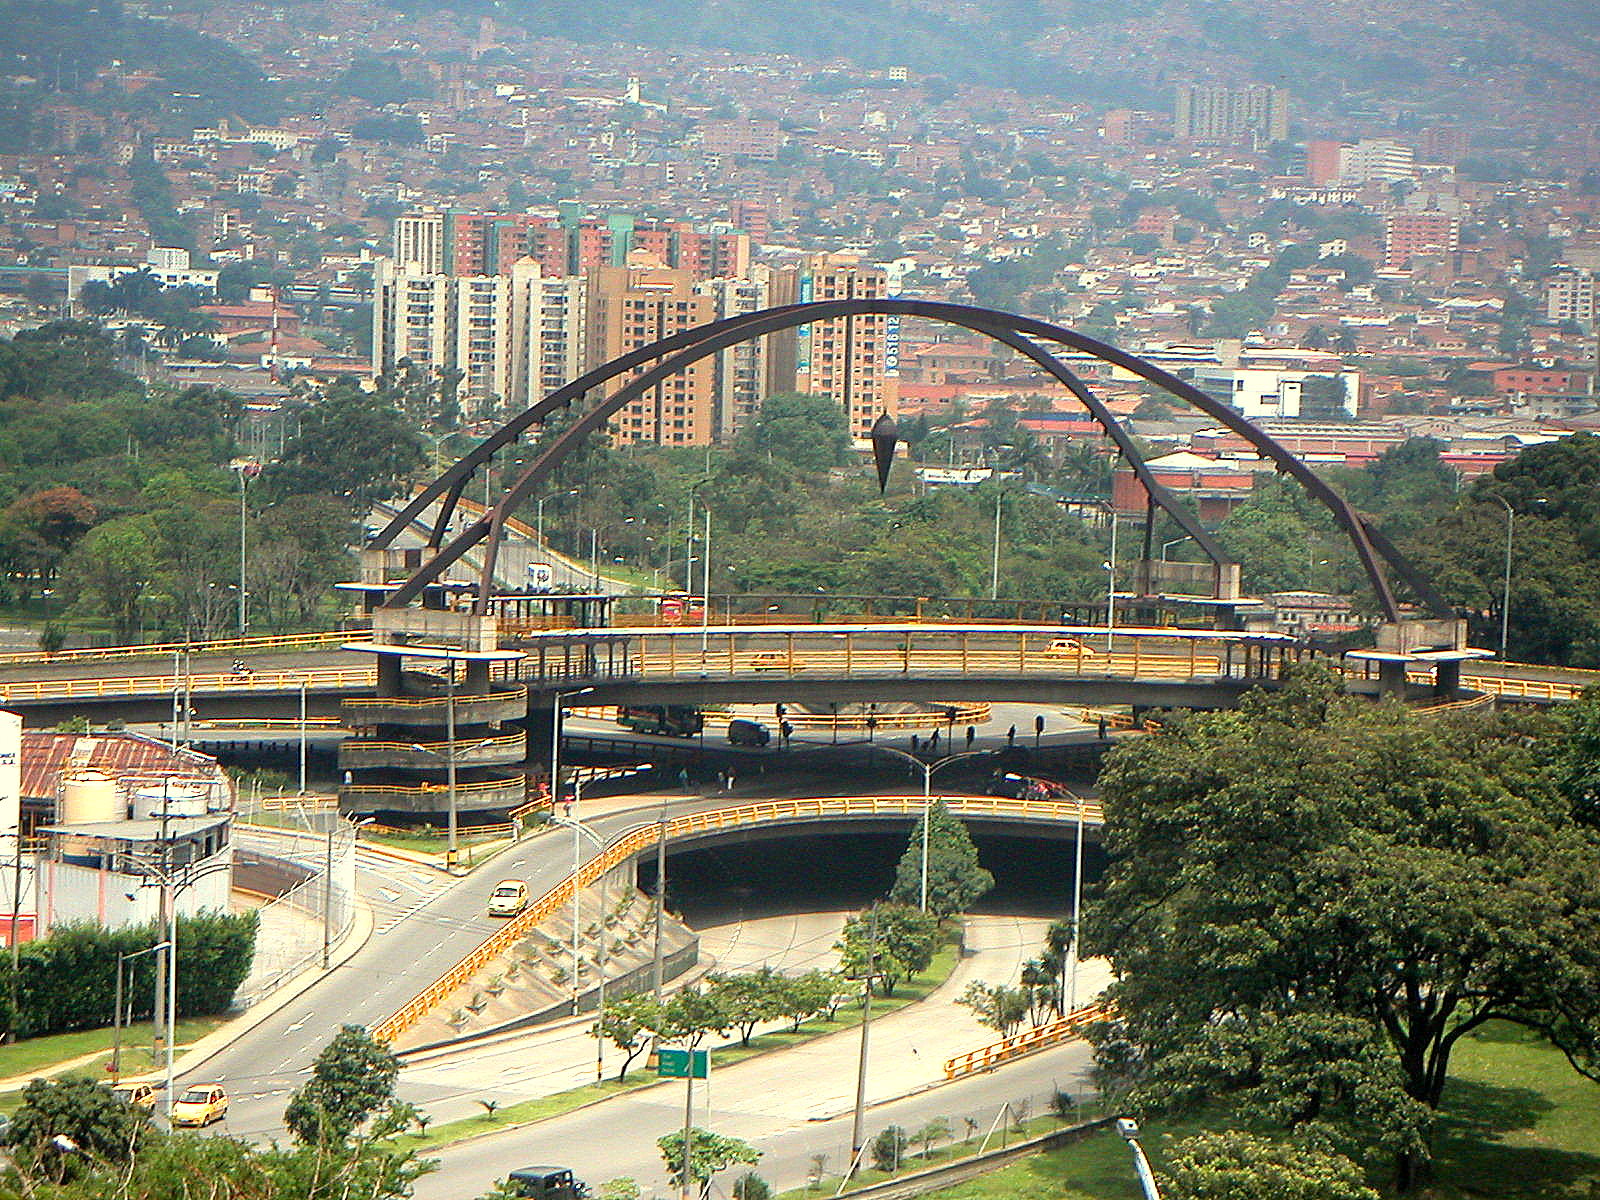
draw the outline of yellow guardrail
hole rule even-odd
[[[1108,1018],[1112,1011],[1108,1005],[1093,1004],[1078,1008],[1058,1019],[1010,1036],[985,1046],[948,1059],[944,1064],[945,1079],[952,1080],[990,1069],[1001,1064],[1079,1037],[1086,1026]]]
[[[303,683],[309,688],[373,687],[376,683],[376,670],[369,667],[343,668],[292,669],[236,673],[145,675],[79,679],[0,682],[0,704],[13,700],[42,700],[170,694],[175,690],[242,692],[271,692],[298,689]]]
[[[354,785],[352,790],[364,797],[372,795],[415,798],[443,793],[448,790],[448,784],[426,783],[415,785],[397,785],[393,784],[375,785],[360,784]],[[519,788],[523,786],[522,778],[468,782],[458,781],[456,788],[457,795],[467,797],[482,794],[491,794],[511,788]]]
[[[489,739],[480,739],[463,746],[459,738],[454,744],[448,741],[424,742],[371,741],[354,738],[349,739],[344,743],[347,749],[355,750],[388,752],[409,751],[434,755],[446,760],[453,749],[459,761],[471,752],[480,750],[497,753],[522,748],[527,744],[526,732],[519,732],[515,734]]]
[[[1463,687],[1485,692],[1504,698],[1536,699],[1556,702],[1576,700],[1588,684],[1548,680],[1536,680],[1513,677],[1477,675],[1464,675],[1460,678]],[[1422,682],[1431,682],[1431,677],[1424,676]]]
[[[983,671],[998,673],[1054,673],[1089,676],[1189,679],[1219,675],[1223,667],[1220,656],[1195,652],[1168,654],[1143,651],[1136,641],[1132,652],[1107,654],[1051,654],[1041,649],[1030,649],[1013,638],[1014,646],[1001,648],[985,646],[886,648],[845,648],[823,651],[735,650],[733,639],[703,656],[693,646],[678,647],[679,639],[668,639],[666,652],[648,649],[648,638],[640,638],[640,651],[634,661],[641,674],[673,677],[685,673],[752,674],[779,677],[821,673],[892,672],[945,671],[962,674]]]
[[[315,649],[338,645],[350,639],[347,631],[334,631],[183,642],[149,643],[145,644],[67,649],[48,654],[42,651],[0,654],[0,665],[110,660],[124,658],[169,656],[175,653],[252,655],[266,652]]]
[[[506,683],[497,681],[489,694],[460,693],[455,696],[454,701],[458,707],[493,701],[526,701],[528,690],[527,685]],[[411,697],[363,697],[346,703],[365,704],[379,704],[386,708],[404,708],[421,710],[432,707],[443,709],[448,706],[451,698],[447,695],[442,694],[437,696]]]
[[[373,1037],[391,1043],[495,958],[499,957],[573,899],[574,877],[571,873],[539,897],[527,909],[473,949],[406,1004],[371,1029]],[[665,833],[668,841],[693,834],[770,821],[830,817],[920,814],[926,802],[922,796],[809,797],[769,801],[690,813],[667,822]],[[1009,816],[1067,822],[1099,822],[1104,818],[1099,804],[1091,801],[1030,801],[1005,797],[933,796],[959,814],[975,816]],[[661,831],[657,823],[644,823],[623,832],[578,870],[577,887],[586,887],[628,859],[654,845]]]

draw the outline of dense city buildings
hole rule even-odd
[[[1160,358],[1256,416],[1331,417],[1325,385],[1308,415],[1291,378],[1238,376],[1232,352],[1333,355],[1315,374],[1360,379],[1337,403],[1346,420],[1430,412],[1582,422],[1596,365],[1592,277],[1600,265],[1600,140],[1589,117],[1591,91],[1511,57],[1466,78],[1434,39],[1419,35],[1408,49],[1408,71],[1436,102],[1418,109],[1400,82],[1382,104],[1353,84],[1254,69],[1250,53],[1160,7],[1140,20],[1040,35],[1076,62],[1139,70],[1171,56],[1173,85],[1072,95],[930,79],[913,65],[832,63],[693,47],[607,49],[527,34],[511,18],[464,22],[430,10],[397,30],[385,6],[356,0],[289,10],[144,4],[134,19],[178,22],[256,61],[276,99],[258,115],[244,102],[193,112],[176,97],[159,118],[113,97],[161,94],[161,73],[109,64],[90,82],[40,92],[27,141],[0,154],[0,327],[12,332],[66,311],[144,330],[172,374],[194,379],[233,363],[260,402],[344,372],[391,374],[406,367],[448,387],[469,421],[520,407],[581,373],[615,337],[594,336],[596,272],[676,272],[671,310],[633,310],[632,340],[687,313],[713,318],[799,298],[899,294],[1032,312]],[[859,437],[883,411],[939,413],[1000,394],[1013,404],[1049,388],[1037,378],[945,370],[913,380],[901,369],[899,342],[935,347],[953,336],[925,323],[866,317],[803,328],[723,353],[660,412],[629,412],[616,436],[726,443],[772,393],[809,390],[836,402]],[[1496,389],[1482,362],[1568,379],[1572,390]],[[1330,47],[1361,47],[1370,33],[1329,17]],[[1511,38],[1505,23],[1477,16],[1470,32]],[[144,269],[175,300],[148,301]],[[1462,18],[1440,9],[1430,19],[1459,32]],[[185,326],[170,309],[205,309]],[[390,82],[370,92],[373,62]]]

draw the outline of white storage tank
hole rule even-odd
[[[207,815],[207,804],[211,789],[204,783],[177,781],[141,785],[132,793],[133,819],[158,819],[164,814],[169,817],[190,817]]]
[[[57,817],[59,824],[76,825],[119,820],[125,816],[125,810],[119,797],[115,778],[105,773],[94,770],[79,770],[64,776],[62,780],[60,810]]]

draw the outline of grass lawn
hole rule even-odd
[[[596,1100],[653,1085],[657,1078],[639,1068],[644,1060],[641,1055],[625,1082],[613,1079],[501,1108],[494,1112],[452,1122],[394,1140],[397,1147],[428,1151],[477,1134],[558,1116]],[[755,1036],[748,1047],[734,1043],[713,1047],[713,1070],[719,1070],[763,1053],[795,1045],[860,1025],[860,1006],[848,1010],[841,1008],[832,1022],[816,1019],[802,1023],[798,1031],[786,1030]],[[959,959],[959,948],[947,943],[935,956],[927,971],[915,981],[899,984],[893,997],[875,997],[871,1006],[874,1019],[923,999],[950,977]],[[608,1053],[614,1057],[618,1051],[608,1044]]]
[[[107,1062],[114,1037],[114,1031],[108,1027],[34,1038],[0,1047],[0,1079],[36,1073],[55,1064],[103,1050]],[[123,1074],[136,1074],[150,1069],[150,1027],[147,1021],[124,1029],[122,1036]],[[177,1030],[178,1047],[189,1044],[224,1024],[227,1018],[221,1016],[179,1020]]]
[[[1413,1194],[1421,1200],[1469,1200],[1486,1196],[1502,1200],[1589,1200],[1600,1193],[1600,1085],[1577,1074],[1560,1053],[1534,1035],[1511,1025],[1495,1023],[1461,1042],[1452,1057],[1452,1070],[1436,1140],[1436,1180]],[[1127,1146],[1110,1130],[1070,1147],[1039,1154],[975,1180],[930,1194],[945,1200],[1139,1200],[1141,1194]],[[1168,1141],[1185,1137],[1216,1121],[1146,1122],[1141,1141],[1159,1171]],[[1387,1179],[1375,1178],[1381,1189]]]

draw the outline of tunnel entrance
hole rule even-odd
[[[864,908],[890,892],[897,862],[907,845],[907,833],[843,833],[715,845],[668,854],[668,909],[683,914],[692,925],[718,922],[734,912],[749,917]],[[974,833],[981,864],[995,876],[995,888],[974,907],[974,912],[1056,917],[1068,914],[1072,903],[1073,841]],[[1099,879],[1105,859],[1092,836],[1084,850],[1084,887]],[[639,883],[648,891],[654,888],[656,863],[648,853],[640,862]]]

